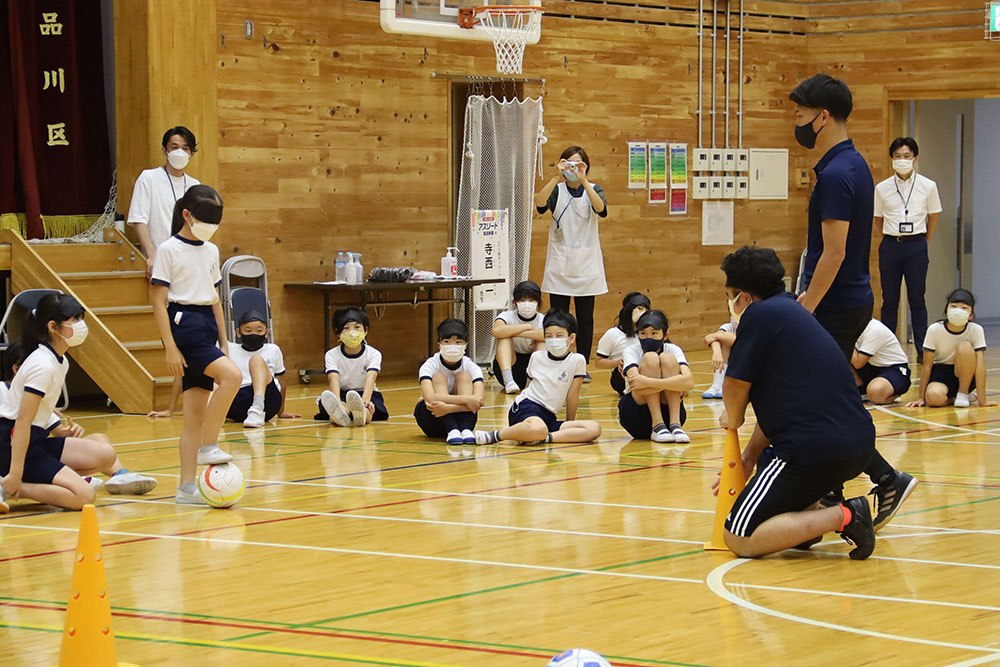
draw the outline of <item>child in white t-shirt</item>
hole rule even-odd
[[[473,445],[476,441],[474,429],[478,419],[478,411],[483,406],[484,384],[482,369],[465,354],[469,333],[465,322],[454,318],[447,318],[437,326],[437,335],[440,351],[425,361],[420,367],[419,376],[422,399],[415,405],[414,416],[418,425],[426,436],[433,438],[445,438],[448,445]]]
[[[266,342],[268,333],[265,314],[251,309],[242,315],[239,322],[239,341],[229,344],[230,358],[242,373],[242,383],[226,416],[233,421],[243,421],[244,427],[257,428],[274,418],[293,419],[301,416],[284,411],[286,389],[277,378],[285,373],[282,352],[276,344]]]
[[[338,426],[364,426],[374,421],[385,421],[389,416],[381,393],[376,386],[376,379],[381,370],[382,358],[381,352],[367,343],[366,338],[371,322],[363,310],[351,307],[336,310],[332,317],[332,328],[339,337],[342,344],[326,352],[325,365],[329,386],[317,400],[319,411],[314,418],[318,420],[328,420]]]
[[[544,335],[542,329],[543,313],[539,312],[541,301],[541,291],[538,285],[531,281],[523,281],[515,286],[513,293],[513,308],[498,315],[492,327],[492,335],[498,340],[493,368],[494,376],[502,383],[506,394],[517,394],[527,383],[527,370],[528,362],[533,352],[544,348]]]
[[[620,395],[624,394],[626,386],[623,370],[623,356],[624,350],[638,342],[635,333],[635,324],[641,315],[651,309],[651,303],[647,296],[638,292],[631,292],[623,298],[622,307],[617,318],[616,325],[605,332],[598,344],[596,355],[595,366],[599,369],[611,369],[610,385]]]
[[[712,386],[702,394],[702,399],[721,399],[723,383],[728,363],[729,354],[736,337],[736,323],[732,320],[721,325],[718,330],[705,336],[705,343],[712,351],[713,377]]]
[[[625,351],[625,372],[628,385],[627,393],[619,400],[619,423],[635,439],[648,438],[657,443],[673,442],[687,443],[691,440],[682,427],[687,418],[683,400],[684,394],[694,387],[694,379],[682,349],[669,341],[668,319],[660,310],[653,310],[644,314],[636,323],[638,343]],[[667,413],[667,421],[663,417],[664,407]]]
[[[569,348],[575,341],[577,323],[572,315],[563,311],[551,310],[545,315],[543,326],[545,334],[546,350],[533,353],[528,368],[529,385],[516,399],[508,415],[509,426],[500,430],[476,431],[475,436],[477,444],[494,444],[500,441],[509,440],[530,444],[590,442],[600,437],[601,427],[597,421],[575,421],[579,398],[579,394],[586,372],[586,361],[582,354],[569,352]],[[559,421],[556,415],[565,404],[567,421]]]
[[[996,405],[988,401],[986,386],[986,370],[984,354],[987,347],[983,328],[978,324],[970,321],[974,316],[975,297],[968,290],[956,289],[948,296],[945,319],[931,324],[927,330],[923,347],[923,369],[919,400],[907,404],[907,407],[941,407],[953,403],[955,407],[970,407],[972,401],[977,400],[981,408]]]
[[[856,342],[851,361],[851,365],[860,391],[872,404],[888,404],[907,392],[911,385],[910,371],[907,357],[895,335],[880,320],[872,319]]]

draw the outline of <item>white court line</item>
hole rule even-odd
[[[973,645],[962,644],[910,637],[852,627],[813,619],[768,608],[744,599],[732,593],[724,582],[725,574],[751,559],[740,558],[721,565],[710,572],[705,581],[711,591],[723,599],[742,608],[796,623],[811,625],[822,628],[896,641],[900,641],[932,646],[979,652],[985,652],[1000,658],[1000,649]]]
[[[615,534],[539,528],[505,525],[423,519],[342,513],[338,512],[318,512],[273,508],[251,507],[240,505],[238,510],[315,517],[343,517],[355,519],[423,524],[450,527],[493,529],[520,532],[528,532],[628,540],[646,541],[690,545],[703,545],[704,541]],[[162,505],[168,505],[170,502],[134,499],[124,499],[126,503]]]
[[[681,583],[702,584],[702,580],[698,579],[572,568],[567,568],[521,563],[423,555],[295,544],[214,538],[204,538],[176,535],[167,535],[105,530],[101,529],[101,534],[126,537],[173,540],[207,543],[217,543],[270,548],[288,549],[417,560],[544,571],[568,574],[590,575],[642,580]],[[78,528],[68,528],[23,524],[0,524],[0,528],[20,528],[61,532],[79,533]]]
[[[296,482],[273,480],[264,480],[246,479],[248,483],[271,485],[283,485],[388,492],[419,494],[448,497],[452,496],[459,497],[481,498],[562,504],[593,506],[613,508],[667,511],[686,513],[714,514],[714,510],[705,510],[670,507],[612,503],[531,497],[508,496],[496,494],[482,494],[462,492],[445,492],[416,489],[390,488],[374,486],[330,484],[307,482]],[[156,473],[149,473],[154,477],[165,477],[178,478],[178,474]]]
[[[1000,661],[1000,656],[994,654],[955,663],[951,663],[948,667],[973,667],[994,662]]]
[[[889,409],[884,406],[874,406],[875,409],[891,415],[898,418],[925,424],[931,426],[945,428],[980,435],[997,435],[988,432],[951,425],[933,422],[897,412]]]
[[[829,596],[902,603],[949,607],[994,612],[1000,612],[1000,607],[962,603],[929,600],[889,596],[871,595],[825,590],[806,589],[790,587],[776,586],[742,583],[729,583],[729,587],[733,587],[795,593],[800,593],[819,596]]]

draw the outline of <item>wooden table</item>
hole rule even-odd
[[[445,279],[415,282],[367,282],[360,284],[332,283],[285,283],[284,288],[317,291],[323,294],[324,314],[324,352],[330,349],[331,311],[333,307],[357,306],[366,311],[371,307],[375,308],[377,317],[381,316],[380,309],[387,306],[412,306],[428,305],[428,357],[435,353],[435,334],[434,303],[464,303],[466,325],[470,324],[472,304],[472,288],[480,285],[502,283],[504,279],[489,279]],[[442,289],[461,289],[464,293],[462,298],[434,296],[434,291]],[[355,299],[345,302],[332,303],[330,294],[335,291],[348,293]],[[300,370],[300,377],[312,373],[320,373],[324,371]],[[399,292],[409,293],[410,298],[399,298]]]

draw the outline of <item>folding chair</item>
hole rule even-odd
[[[221,268],[222,283],[220,289],[226,327],[227,336],[230,341],[236,341],[239,320],[248,310],[257,310],[265,315],[268,332],[267,342],[274,342],[274,333],[268,296],[267,273],[264,261],[256,256],[240,255],[228,259]],[[240,285],[233,285],[233,278],[255,282],[254,286]]]
[[[11,344],[11,337],[9,329],[11,324],[16,325],[17,333],[19,335],[28,316],[37,306],[40,300],[48,294],[63,294],[62,290],[52,289],[28,289],[20,292],[13,296],[0,322],[0,354],[5,353]],[[62,390],[62,404],[56,408],[63,411],[68,408],[69,404],[68,392],[64,383]]]

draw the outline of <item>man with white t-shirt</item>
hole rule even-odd
[[[914,342],[919,360],[927,327],[927,311],[924,297],[926,278],[929,263],[928,245],[933,236],[942,208],[936,182],[915,172],[915,163],[919,150],[916,141],[909,137],[898,137],[891,143],[889,151],[895,173],[875,187],[874,226],[882,230],[883,237],[878,250],[883,300],[880,319],[892,331],[896,331],[901,282],[905,278],[912,325]]]
[[[866,394],[869,401],[874,404],[888,404],[908,391],[911,384],[910,371],[907,357],[894,333],[884,324],[878,320],[872,319],[856,342],[851,364],[854,375],[862,394]]]
[[[171,224],[175,203],[190,187],[199,184],[198,180],[184,173],[189,161],[197,150],[196,137],[187,127],[177,126],[167,130],[162,139],[162,152],[166,161],[164,165],[145,170],[138,177],[134,187],[127,220],[128,224],[133,225],[139,238],[142,251],[147,257],[147,279],[151,276],[156,249],[171,236]]]

